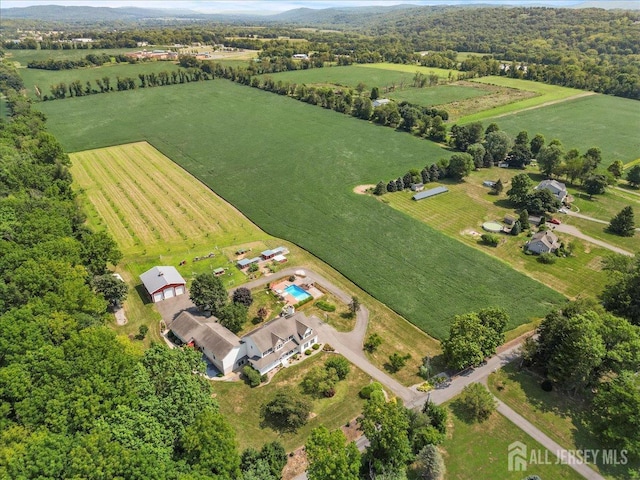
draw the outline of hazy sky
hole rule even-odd
[[[234,1],[226,0],[204,0],[200,1],[188,0],[50,0],[0,0],[1,8],[23,7],[35,5],[79,5],[109,7],[131,6],[153,8],[182,8],[211,13],[216,12],[244,12],[259,13],[283,11],[303,7],[313,8],[317,9],[344,6],[391,5],[400,4],[433,5],[486,3],[495,4],[518,4],[518,0],[238,0]],[[526,2],[554,6],[569,6],[582,2],[578,0],[531,0]]]

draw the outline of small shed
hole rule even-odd
[[[503,220],[503,223],[512,227],[516,220],[513,216],[507,215],[506,215]]]
[[[377,99],[372,102],[372,104],[373,108],[374,108],[390,103],[390,100],[385,98],[380,98],[382,99]]]
[[[248,252],[250,250],[246,248],[240,248],[236,251],[236,255],[242,255]]]
[[[139,276],[144,286],[154,303],[178,296],[186,293],[186,282],[178,272],[176,268],[172,266],[156,266]]]
[[[278,254],[273,257],[273,261],[280,263],[284,263],[287,262],[287,258],[283,255],[282,254]]]
[[[412,199],[416,201],[431,197],[442,193],[448,192],[447,188],[443,186],[439,186],[434,188],[417,193],[417,194],[413,195]]]
[[[483,186],[488,187],[490,188],[495,186],[496,182],[494,181],[489,180],[485,180],[484,182],[483,180]]]
[[[415,192],[420,192],[424,190],[424,184],[422,183],[412,183],[410,186],[411,190]]]
[[[254,258],[238,260],[237,264],[240,269],[241,269],[245,268],[254,263],[256,263],[260,262],[261,258],[259,257],[254,257]]]
[[[220,267],[213,270],[213,274],[216,276],[220,276],[224,274],[225,273],[225,269],[221,267]]]

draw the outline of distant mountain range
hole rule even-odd
[[[172,20],[183,21],[194,21],[258,23],[284,23],[310,26],[343,25],[357,24],[401,10],[414,9],[435,11],[452,8],[479,8],[493,6],[489,0],[486,4],[423,6],[412,5],[345,7],[320,9],[300,8],[270,15],[257,15],[240,13],[230,14],[213,14],[184,9],[167,9],[128,7],[113,8],[105,7],[47,5],[0,9],[0,16],[4,19],[20,19],[67,23],[89,24],[99,22],[136,22]],[[613,8],[635,10],[640,9],[640,1],[634,0],[607,1],[597,0],[572,5],[571,8]],[[542,6],[534,1],[526,5],[521,2],[514,2],[514,6]],[[501,7],[508,7],[502,3]]]

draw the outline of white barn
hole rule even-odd
[[[155,303],[177,296],[182,295],[186,293],[186,282],[178,272],[176,268],[171,266],[156,266],[139,276],[152,301]]]

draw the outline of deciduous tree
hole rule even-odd
[[[459,403],[471,420],[481,422],[487,420],[496,409],[497,405],[493,395],[487,390],[485,386],[479,383],[473,383],[464,387]]]
[[[329,431],[325,426],[319,426],[312,431],[305,445],[309,465],[307,472],[308,480],[359,480],[360,454],[354,442],[347,443],[344,433],[340,430]]]
[[[221,312],[223,307],[226,305],[228,300],[227,293],[220,278],[211,273],[204,273],[196,276],[193,281],[190,290],[190,298],[201,311],[211,310],[216,316]]]

